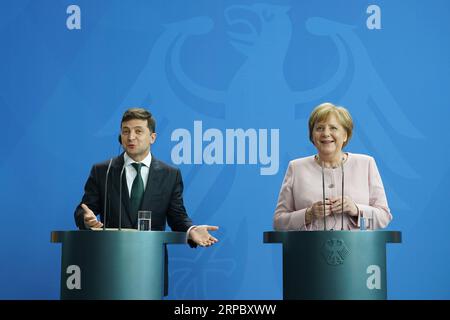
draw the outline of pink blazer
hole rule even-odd
[[[290,162],[280,191],[273,221],[274,230],[284,231],[291,230],[323,230],[323,218],[315,219],[309,224],[305,225],[305,210],[314,203],[322,200],[322,179],[321,166],[314,161],[314,156],[296,159]],[[381,178],[374,159],[368,155],[348,153],[348,157],[344,164],[344,196],[351,197],[364,217],[373,219],[373,229],[385,228],[392,219]],[[341,168],[324,168],[325,184],[325,197],[341,197],[342,175]],[[341,230],[341,213],[326,217],[327,229]],[[351,217],[344,213],[344,230],[358,229],[360,225],[359,217]]]

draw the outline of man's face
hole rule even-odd
[[[147,156],[150,151],[150,147],[155,141],[156,137],[156,133],[151,133],[147,125],[147,120],[133,119],[122,123],[121,128],[121,139],[122,145],[127,153],[133,160],[137,161],[141,161]]]

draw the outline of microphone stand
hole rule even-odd
[[[344,225],[343,219],[344,221],[344,210],[343,206],[344,198],[344,168],[343,164],[344,162],[344,158],[342,158],[341,163],[342,182],[341,195],[341,230],[344,230],[343,224]],[[325,186],[324,169],[324,165],[322,161],[319,163],[321,164],[322,182],[322,191],[323,195],[322,196],[323,203],[324,231],[326,231],[326,215],[325,210],[326,212],[325,197]]]
[[[322,181],[323,200],[323,207],[324,225],[324,231],[326,231],[326,216],[325,209],[326,211],[325,200],[325,187],[324,170],[324,166],[322,161],[319,163],[321,163]]]
[[[344,197],[344,165],[343,167],[344,157],[341,162],[341,166],[342,180],[341,197],[341,230],[344,230],[343,226],[344,222],[344,211],[343,207]]]
[[[107,201],[108,195],[107,191],[108,187],[108,178],[112,162],[113,159],[111,158],[109,162],[109,163],[106,174],[105,183],[104,203],[103,218],[103,230],[107,229],[106,228],[107,218]]]
[[[122,178],[125,167],[125,165],[124,165],[121,171],[119,181],[119,227],[119,231],[121,231],[121,227],[122,213],[121,215],[122,209]]]

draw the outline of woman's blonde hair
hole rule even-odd
[[[352,118],[350,114],[347,109],[341,106],[335,106],[334,104],[326,102],[319,105],[313,110],[309,118],[309,137],[310,141],[314,144],[312,135],[314,127],[316,123],[324,121],[328,118],[330,114],[334,114],[339,122],[344,128],[347,134],[347,138],[343,145],[344,148],[347,145],[352,135],[353,127],[353,123]]]

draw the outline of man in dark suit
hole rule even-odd
[[[75,220],[78,227],[82,229],[100,228],[106,220],[106,228],[137,228],[137,211],[141,210],[152,211],[151,220],[151,230],[165,230],[166,221],[173,231],[186,232],[188,241],[191,246],[209,246],[219,241],[207,231],[215,231],[219,227],[204,225],[194,226],[187,214],[183,202],[183,184],[180,170],[172,167],[156,159],[151,153],[151,146],[156,140],[155,121],[150,112],[141,108],[127,109],[122,118],[120,140],[125,152],[112,160],[94,165],[85,186],[85,192],[81,202],[75,211]],[[105,186],[107,174],[108,180],[107,195],[105,200]],[[97,220],[96,215],[100,215],[100,221]],[[123,196],[119,196],[121,190]],[[106,218],[102,215],[106,212]]]

